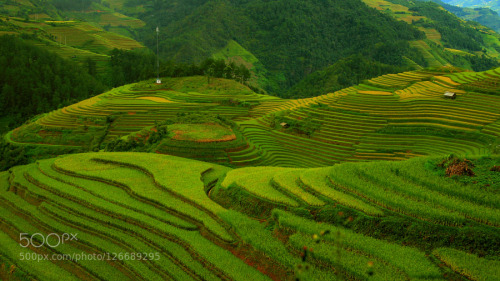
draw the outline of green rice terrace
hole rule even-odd
[[[256,93],[237,81],[204,77],[164,78],[162,84],[146,81],[123,86],[81,102],[37,117],[4,136],[12,146],[22,147],[33,163],[0,172],[0,279],[5,280],[409,280],[500,280],[500,69],[477,73],[449,67],[441,67],[381,76],[340,91],[309,99],[289,100]],[[456,99],[444,98],[446,92],[455,93]]]
[[[324,168],[308,168],[254,167],[234,169],[214,164],[165,155],[126,152],[122,153],[91,153],[63,156],[13,168],[0,174],[0,209],[2,213],[0,257],[2,265],[0,273],[4,280],[127,280],[293,280],[385,280],[498,280],[500,265],[498,254],[500,238],[499,194],[500,174],[483,168],[500,164],[500,157],[471,158],[480,184],[466,184],[443,176],[444,171],[439,166],[440,158],[416,158],[405,161],[386,161],[367,163],[346,163]],[[77,233],[78,240],[58,244],[57,236],[47,237],[50,233]],[[18,233],[35,234],[48,240],[32,239],[29,246],[24,249]],[[104,261],[82,258],[92,254],[112,256]],[[52,260],[64,255],[72,259]]]
[[[72,152],[101,151],[117,151],[115,142],[128,142],[126,151],[156,152],[220,164],[231,167],[254,166],[277,166],[301,168],[326,166],[348,161],[353,162],[376,160],[402,160],[418,156],[455,154],[460,155],[486,155],[499,152],[500,120],[500,69],[483,72],[465,72],[449,67],[380,76],[355,86],[314,98],[290,100],[259,94],[234,81],[214,78],[208,85],[206,77],[168,78],[160,85],[147,81],[120,87],[98,96],[38,117],[9,133],[5,138],[13,144],[23,146],[32,157],[40,153],[56,155]],[[162,126],[166,126],[164,135],[149,138]],[[442,96],[449,91],[457,94],[456,99],[447,99]]]

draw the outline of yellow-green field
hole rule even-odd
[[[286,100],[275,97],[257,94],[239,83],[223,79],[215,79],[208,85],[206,77],[168,78],[160,86],[148,81],[117,88],[88,100],[52,112],[11,132],[8,137],[13,143],[32,146],[43,145],[80,146],[83,152],[99,131],[105,133],[105,142],[154,126],[156,122],[173,118],[182,113],[197,113],[221,116],[235,122],[231,129],[235,135],[215,148],[210,142],[194,147],[190,144],[166,142],[161,144],[156,152],[235,166],[249,166],[262,165],[296,167],[317,167],[348,161],[389,160],[400,160],[425,155],[444,155],[452,153],[463,155],[476,155],[494,153],[497,149],[495,144],[499,134],[500,110],[500,96],[495,94],[500,84],[500,69],[480,73],[464,72],[446,67],[441,69],[416,71],[386,75],[372,79],[362,84],[314,98],[295,100]],[[312,135],[305,135],[291,128],[282,128],[274,123],[282,116],[294,122],[308,122],[318,128]],[[455,92],[458,96],[455,100],[445,99],[442,95],[447,91]],[[203,130],[196,129],[193,133],[199,139],[211,139],[199,135]]]
[[[13,168],[0,174],[0,238],[0,274],[3,280],[247,280],[446,280],[450,278],[468,278],[472,280],[498,280],[498,236],[500,198],[495,190],[499,189],[498,181],[488,189],[459,183],[454,179],[443,177],[429,169],[429,163],[436,163],[440,158],[420,158],[398,162],[348,163],[317,169],[298,169],[266,167],[232,169],[214,164],[175,157],[148,153],[87,153],[63,156]],[[472,158],[479,168],[500,164],[500,158]],[[493,171],[481,171],[477,169],[478,175],[485,183],[499,178]]]

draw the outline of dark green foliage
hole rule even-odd
[[[406,70],[404,67],[401,67],[383,64],[374,60],[368,59],[360,55],[354,55],[338,62],[322,70],[316,72],[308,76],[290,89],[284,96],[287,98],[303,98],[317,96],[332,92],[357,84],[361,83],[361,81],[389,73],[397,73]],[[380,46],[376,55],[379,59],[386,60],[391,60],[392,55],[382,50]],[[407,44],[404,40],[401,44]],[[399,53],[397,56],[400,58]]]
[[[20,122],[40,113],[49,111],[59,107],[69,105],[103,92],[105,88],[97,80],[81,67],[54,54],[25,42],[24,40],[11,36],[1,36],[0,41],[0,100],[2,100],[0,111],[0,116],[6,116],[19,115],[23,117],[15,121]]]
[[[149,1],[151,8],[139,16],[149,24],[141,33],[141,39],[151,48],[156,47],[156,39],[152,31],[158,25],[162,26],[160,49],[164,51],[160,56],[186,62],[198,62],[225,46],[229,40],[234,40],[257,57],[272,74],[271,79],[277,87],[269,90],[273,92],[282,92],[295,84],[309,74],[325,67],[347,56],[359,53],[370,53],[374,50],[389,53],[393,50],[390,42],[408,41],[424,38],[424,34],[406,23],[395,20],[367,6],[359,0],[343,1],[338,0],[328,1],[315,0],[311,1],[286,0],[262,1],[183,1],[174,5],[168,1]],[[397,52],[389,62],[398,64]],[[403,45],[402,54],[408,55]]]
[[[435,28],[442,34],[442,40],[446,47],[472,51],[482,51],[483,38],[479,32],[469,26],[463,24],[455,17],[451,14],[439,9],[440,5],[430,2],[417,2],[414,6],[410,7],[410,11],[418,12],[418,13],[431,19],[437,23],[422,23],[423,26]]]
[[[52,4],[58,9],[65,10],[83,10],[89,8],[92,3],[92,0],[51,0]]]
[[[498,32],[500,32],[500,17],[498,13],[488,8],[469,8],[459,7],[447,4],[440,0],[431,0],[437,3],[447,10],[451,12],[461,18],[467,20],[473,20],[485,26],[489,27]]]
[[[156,77],[156,56],[151,52],[147,50],[134,50],[130,51],[118,49],[114,49],[111,53],[111,58],[110,62],[111,66],[110,84],[115,87]],[[250,77],[250,71],[243,65],[238,65],[232,62],[227,63],[223,60],[216,60],[209,58],[198,64],[177,63],[172,61],[160,62],[160,77],[181,77],[201,75],[206,75],[209,81],[211,77],[233,79],[244,84]],[[88,61],[89,72],[91,72],[92,62]]]
[[[456,130],[447,128],[426,126],[405,126],[389,125],[377,131],[377,133],[385,134],[406,135],[421,135],[434,136],[452,139],[460,139],[466,141],[476,141],[487,145],[491,143],[495,140],[491,135],[484,134],[477,132],[473,132]]]
[[[111,66],[111,85],[114,87],[147,79],[148,78],[155,77],[155,72],[156,58],[154,54],[149,51],[137,50],[128,51],[119,49],[113,49],[111,53],[111,58],[110,62]]]
[[[270,126],[274,128],[283,128],[284,130],[293,132],[298,134],[302,134],[311,137],[315,131],[320,129],[321,124],[309,117],[300,120],[292,118],[282,115],[270,114]],[[281,124],[286,123],[284,127]]]
[[[24,147],[20,146],[15,146],[8,143],[4,141],[3,136],[0,142],[0,171],[6,170],[14,166],[28,164],[28,158],[25,153]]]

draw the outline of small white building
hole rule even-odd
[[[162,84],[162,83],[161,79],[157,79],[156,82],[156,84]]]
[[[452,99],[456,99],[457,96],[456,93],[448,91],[447,90],[444,94],[444,98]]]

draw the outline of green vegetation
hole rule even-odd
[[[145,80],[156,76],[156,55],[149,51],[140,49],[130,51],[126,50],[112,49],[110,61],[111,66],[110,83],[114,87]],[[209,84],[212,78],[221,78],[232,79],[245,84],[250,77],[250,71],[242,64],[238,65],[233,62],[226,63],[224,59],[215,59],[208,58],[198,65],[196,64],[190,64],[176,63],[172,61],[164,62],[160,62],[160,75],[166,77],[181,77],[201,75],[205,75]]]
[[[232,140],[236,138],[234,134],[231,129],[225,127],[220,125],[210,124],[173,124],[168,127],[170,131],[174,134],[173,138],[177,140],[183,140],[201,142],[211,142],[228,141]]]
[[[454,271],[458,272],[472,280],[497,280],[500,273],[500,262],[497,260],[489,260],[484,258],[480,258],[475,255],[462,252],[457,250],[445,248],[440,248],[433,251],[434,256],[435,255],[447,265],[451,267]]]
[[[0,34],[9,34],[0,44],[0,130],[8,132],[0,140],[0,280],[325,280],[496,280],[499,274],[500,228],[500,110],[500,35],[478,23],[463,21],[432,2],[401,0],[274,0],[196,1],[140,0],[0,0]],[[159,84],[156,79],[156,26],[160,28]],[[52,246],[61,233],[77,234],[78,239]],[[111,256],[112,261],[80,259],[81,254]],[[21,247],[26,234],[35,245]],[[443,94],[448,91],[456,94],[452,100]],[[66,255],[64,260],[54,259],[53,255]]]
[[[443,1],[452,5],[455,5],[465,7],[475,7],[473,8],[480,7],[488,7],[495,11],[500,11],[500,7],[499,7],[498,3],[494,2],[495,1],[475,0],[443,0]]]
[[[371,279],[376,280],[441,279],[450,272],[476,280],[496,280],[499,233],[485,220],[476,219],[489,216],[486,208],[498,208],[500,201],[495,191],[482,190],[479,184],[463,184],[432,171],[430,164],[442,160],[438,158],[421,158],[403,162],[347,163],[319,169],[293,169],[266,167],[235,169],[171,156],[140,153],[87,153],[59,157],[13,168],[8,172],[0,173],[0,208],[3,243],[1,249],[2,276],[35,276],[41,280],[50,279],[54,274],[72,279],[94,276],[107,280],[130,276],[152,279],[158,278],[207,279],[259,280],[296,278],[308,280]],[[377,214],[358,210],[359,205],[346,204],[344,199],[325,196],[322,191],[338,188],[340,174],[352,174],[351,165],[363,170],[365,179],[370,179],[370,189],[376,188],[375,183],[386,180],[385,193],[377,197],[368,189],[359,188],[349,195],[351,202],[357,201],[369,208],[381,202],[389,202],[399,195],[408,198],[408,204],[397,211],[390,205],[373,209],[384,211]],[[82,247],[94,253],[159,253],[149,259],[124,259],[119,263],[103,263],[85,260],[64,262],[14,262],[16,270],[5,270],[20,254],[77,254]],[[18,233],[78,233],[78,240],[55,247],[19,248]],[[436,217],[422,220],[424,213],[409,217],[406,212],[425,201],[412,201],[421,188],[439,204],[433,204]],[[468,204],[473,204],[464,217],[466,227],[442,226],[437,218],[448,210],[460,214]],[[228,200],[233,189],[246,189],[237,200]],[[297,185],[284,184],[291,175],[296,175]],[[397,178],[413,184],[411,189],[403,188]],[[443,271],[437,266],[439,259],[451,268]],[[320,180],[325,176],[330,177],[331,186]],[[482,159],[472,157],[478,168]],[[429,258],[425,252],[432,252],[437,258]],[[491,161],[500,164],[498,157],[491,157]],[[53,244],[58,241],[52,237],[48,240]],[[324,204],[308,204],[307,200]],[[261,220],[252,219],[256,214]]]
[[[0,92],[0,116],[10,116],[14,119],[10,122],[16,125],[37,115],[62,106],[66,106],[100,93],[105,89],[102,84],[75,64],[61,58],[54,54],[28,43],[21,39],[8,35],[0,37],[0,78],[0,84],[2,88]]]
[[[481,72],[470,72],[448,67],[382,75],[361,84],[309,99],[286,100],[256,93],[248,87],[233,80],[212,77],[209,84],[206,76],[163,78],[162,85],[149,80],[120,87],[90,99],[38,117],[9,133],[5,138],[13,147],[23,145],[27,154],[36,158],[36,147],[49,147],[67,154],[67,148],[83,151],[131,151],[163,153],[235,167],[256,165],[293,167],[298,168],[327,166],[344,161],[401,160],[424,155],[485,155],[498,153],[497,140],[500,133],[498,108],[500,101],[498,94],[482,93],[471,88],[487,91],[500,84],[500,74],[497,69]],[[202,141],[176,140],[171,126],[175,124],[217,124],[221,130],[216,139],[223,138],[227,141],[209,141],[213,136],[204,136],[202,126],[191,126],[195,138]],[[457,92],[458,97],[454,100],[443,99],[445,91]]]
[[[375,60],[369,60],[360,55],[355,55],[342,60],[324,69],[311,74],[302,80],[288,91],[285,97],[296,98],[301,98],[317,96],[327,93],[331,93],[356,84],[360,84],[364,80],[390,73],[395,73],[404,71],[406,67],[400,67],[381,63]],[[426,62],[421,59],[420,65],[426,65]]]
[[[467,8],[463,6],[460,7],[444,3],[443,1],[439,0],[432,0],[439,4],[447,10],[451,12],[459,17],[468,21],[475,21],[483,25],[491,28],[498,33],[500,30],[500,18],[498,13],[488,8]]]

